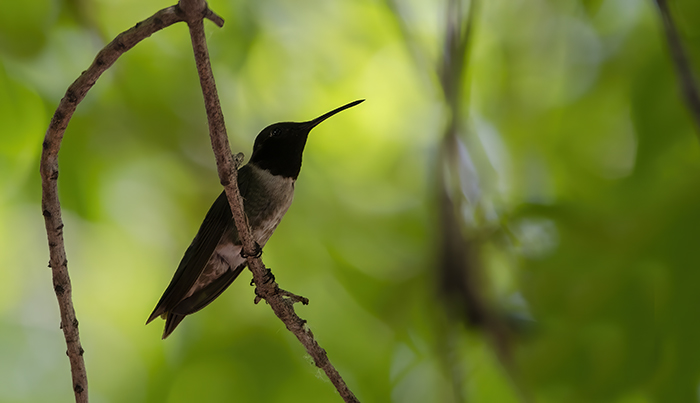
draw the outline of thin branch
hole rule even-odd
[[[211,9],[207,8],[204,15],[204,18],[208,19],[215,23],[219,28],[222,28],[224,24],[224,21],[222,17],[221,17],[213,11]]]
[[[73,386],[76,402],[81,403],[88,403],[87,376],[83,355],[84,351],[80,342],[78,324],[72,300],[72,292],[63,237],[63,226],[57,187],[58,171],[58,153],[67,126],[76,108],[99,77],[105,71],[125,52],[157,31],[182,20],[178,8],[174,6],[159,11],[151,17],[137,24],[132,28],[122,33],[98,53],[92,64],[67,90],[52,118],[44,139],[40,169],[42,180],[42,210],[45,222],[49,247],[54,289],[57,297],[61,319],[61,325],[67,345],[67,353],[70,362]]]
[[[432,63],[427,49],[419,43],[417,36],[413,34],[411,23],[407,20],[410,16],[405,3],[398,0],[384,0],[396,22],[404,44],[415,65],[415,70],[417,74],[427,90],[431,91],[435,89],[433,84],[432,69]]]
[[[689,61],[682,44],[680,36],[671,16],[666,0],[656,0],[664,27],[669,46],[670,51],[678,76],[679,83],[688,108],[695,122],[698,136],[700,137],[700,94]]]
[[[438,67],[438,71],[441,86],[446,103],[452,111],[450,126],[455,130],[449,130],[447,134],[455,134],[460,124],[459,119],[461,112],[461,105],[465,103],[463,97],[471,95],[463,91],[463,86],[469,54],[469,45],[472,39],[473,26],[477,7],[477,0],[470,0],[466,21],[463,13],[460,0],[449,0],[447,4],[445,40],[442,60]]]
[[[516,372],[511,350],[509,330],[479,288],[480,274],[480,267],[475,256],[476,249],[475,241],[465,234],[461,224],[463,220],[458,213],[461,209],[461,192],[455,192],[450,183],[444,183],[440,193],[441,230],[443,239],[442,250],[442,287],[447,304],[455,304],[466,323],[483,329],[489,337],[497,355],[514,385],[515,392],[522,401],[528,401]],[[448,0],[446,16],[447,20],[443,56],[438,68],[441,86],[450,114],[449,121],[442,139],[441,150],[442,157],[453,171],[459,171],[459,166],[463,164],[457,151],[463,144],[458,134],[463,128],[463,105],[468,104],[470,93],[463,89],[470,57],[470,44],[473,40],[474,25],[478,6],[478,0],[470,0],[466,18],[461,8],[462,4],[461,0]]]
[[[257,297],[265,299],[278,317],[303,345],[318,367],[323,370],[346,402],[358,402],[357,398],[347,386],[341,376],[328,359],[326,351],[317,343],[311,331],[306,325],[306,321],[296,315],[293,305],[295,301],[306,300],[280,289],[277,283],[272,279],[260,258],[256,256],[256,246],[244,212],[243,204],[237,185],[237,164],[234,164],[209,58],[203,26],[202,16],[207,14],[207,3],[203,0],[180,0],[179,6],[185,13],[190,32],[196,64],[203,93],[213,151],[215,155],[220,182],[224,187],[248,264],[257,288],[256,293]]]
[[[442,252],[443,288],[448,303],[461,302],[461,309],[466,322],[474,326],[482,328],[490,338],[494,349],[513,385],[514,390],[521,401],[527,402],[531,400],[519,378],[513,358],[511,344],[511,332],[500,316],[478,287],[481,272],[475,256],[475,240],[467,236],[462,227],[463,220],[458,213],[461,209],[461,192],[456,192],[446,182],[440,192],[441,227],[443,238]],[[446,102],[451,113],[450,119],[442,140],[441,155],[455,171],[459,171],[459,166],[463,164],[457,151],[464,144],[458,135],[462,128],[464,104],[468,104],[470,93],[463,90],[469,59],[476,15],[479,5],[478,0],[470,0],[466,20],[461,8],[462,2],[458,0],[448,0],[444,50],[442,62],[439,66],[440,82]]]

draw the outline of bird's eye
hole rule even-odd
[[[279,130],[277,129],[273,129],[270,134],[271,137],[275,137],[279,135]]]

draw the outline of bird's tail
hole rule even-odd
[[[179,324],[187,315],[182,315],[170,312],[168,312],[166,318],[166,322],[162,337],[162,339],[166,339],[175,329]]]
[[[152,321],[158,317],[161,316],[164,320],[166,314],[163,308],[159,304],[154,310],[149,317],[146,322],[146,326],[147,325]]]

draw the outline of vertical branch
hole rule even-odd
[[[511,353],[509,330],[493,307],[484,296],[479,287],[481,270],[477,262],[475,241],[466,236],[462,227],[463,220],[458,214],[462,200],[462,192],[454,192],[452,183],[444,183],[440,196],[441,202],[441,222],[443,238],[442,253],[442,282],[447,302],[457,302],[466,322],[476,327],[482,328],[490,338],[496,353],[505,369],[516,384],[516,392],[519,392]],[[471,0],[467,16],[461,11],[461,0],[449,0],[443,59],[439,73],[445,99],[451,113],[450,120],[443,137],[442,154],[447,164],[446,169],[451,169],[459,175],[463,165],[471,165],[468,155],[460,155],[459,148],[467,150],[458,134],[462,129],[462,116],[463,104],[468,102],[469,95],[462,90],[468,65],[469,46],[473,36],[473,29],[478,0]],[[474,173],[469,179],[478,182],[478,176]],[[478,183],[473,184],[478,192]],[[525,395],[520,395],[521,399],[526,400]],[[472,203],[480,203],[476,198]]]
[[[215,155],[220,182],[224,187],[248,264],[257,288],[256,294],[267,301],[276,315],[297,338],[314,360],[316,366],[324,371],[342,398],[347,402],[359,402],[329,360],[326,352],[316,341],[306,322],[294,312],[293,302],[309,303],[306,299],[280,289],[276,282],[265,277],[268,271],[256,251],[257,247],[245,215],[243,203],[237,184],[237,164],[234,163],[228,140],[223,116],[210,63],[203,26],[202,16],[212,14],[204,0],[180,0],[179,5],[184,12],[189,27],[196,65],[203,93],[213,151]]]
[[[175,7],[170,7],[159,11],[151,17],[119,35],[98,53],[90,67],[68,88],[65,95],[61,100],[51,120],[44,139],[40,167],[42,182],[42,213],[45,220],[50,256],[49,266],[52,270],[53,286],[58,302],[61,320],[61,326],[67,346],[67,353],[70,362],[73,387],[76,403],[88,403],[87,376],[83,355],[84,351],[80,342],[78,324],[72,299],[72,288],[67,266],[67,261],[63,233],[63,224],[58,193],[58,154],[65,131],[71,118],[77,107],[100,76],[125,52],[157,31],[181,20]]]
[[[247,224],[247,220],[244,213],[243,204],[237,184],[237,166],[235,166],[228,139],[227,133],[213,74],[210,63],[203,23],[202,15],[209,11],[206,1],[200,0],[181,0],[179,4],[181,9],[185,12],[190,33],[196,66],[198,73],[203,94],[209,129],[210,138],[215,156],[220,183],[224,186],[229,204],[232,208],[233,217],[245,251],[248,255],[255,255],[255,248],[250,229]]]
[[[468,10],[463,10],[464,0],[446,0],[444,41],[441,57],[435,69],[439,80],[439,87],[449,114],[448,121],[441,138],[439,159],[442,164],[439,168],[438,188],[439,230],[441,236],[439,276],[439,286],[443,302],[456,317],[468,324],[483,330],[512,380],[517,383],[512,364],[507,328],[479,288],[481,268],[475,255],[478,249],[477,241],[468,235],[464,228],[464,220],[460,212],[464,199],[464,189],[455,192],[455,187],[464,187],[466,179],[469,183],[468,202],[478,206],[480,192],[478,178],[460,135],[463,130],[465,107],[469,102],[469,91],[464,89],[469,59],[469,52],[479,0],[469,0]],[[413,42],[410,26],[403,21],[400,15],[401,9],[396,0],[386,0],[396,16],[403,36],[420,70],[428,65],[417,44]],[[462,381],[458,371],[451,371],[455,400],[464,401]]]
[[[697,84],[694,78],[690,63],[684,49],[680,36],[671,16],[666,0],[656,0],[664,27],[669,47],[670,52],[678,77],[680,87],[691,115],[695,122],[697,134],[700,138],[700,95]]]
[[[466,323],[481,328],[490,339],[497,356],[513,384],[515,392],[522,401],[529,401],[529,397],[519,381],[513,360],[510,342],[510,330],[498,313],[480,290],[479,284],[481,272],[476,256],[476,242],[465,234],[463,228],[463,219],[458,213],[461,209],[463,192],[455,192],[452,183],[443,182],[443,187],[440,191],[442,246],[442,283],[447,303],[456,303],[458,312],[462,314]],[[468,103],[470,94],[463,91],[471,42],[473,38],[474,21],[478,6],[478,0],[470,0],[468,13],[465,19],[460,0],[448,0],[447,21],[443,59],[439,69],[440,81],[447,106],[451,113],[449,122],[442,139],[441,152],[446,164],[445,169],[451,169],[459,175],[466,170],[462,167],[471,165],[466,149],[459,135],[462,129],[462,116],[463,104]],[[473,185],[478,195],[478,176],[474,172],[469,179],[477,182]],[[478,199],[468,201],[479,204]],[[460,153],[460,149],[464,149],[464,153]]]

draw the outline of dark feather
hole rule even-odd
[[[170,335],[175,329],[178,325],[185,317],[187,315],[181,315],[170,312],[168,312],[166,318],[166,323],[162,337],[163,340]]]
[[[188,315],[196,312],[204,308],[225,291],[245,268],[247,265],[241,265],[234,270],[230,270],[203,289],[189,297],[184,299],[168,312],[166,318],[166,323],[162,337],[163,340],[168,337],[175,329],[182,320]]]
[[[204,308],[221,294],[238,276],[246,266],[245,264],[239,266],[234,270],[230,269],[223,275],[219,277],[208,285],[191,296],[184,299],[173,308],[170,311],[174,313],[184,315],[192,314]]]
[[[227,233],[235,243],[239,243],[236,229],[232,222],[232,213],[225,192],[222,192],[212,205],[191,245],[189,246],[170,283],[154,310],[147,320],[147,324],[156,318],[169,312],[183,301],[185,297],[203,271],[217,246],[222,240],[222,236]],[[238,170],[238,177],[239,189],[243,198],[248,192],[248,183],[250,183],[251,168],[247,165]],[[223,287],[208,303],[221,293],[227,287]],[[183,319],[179,318],[173,328]],[[231,280],[235,279],[235,275]]]

